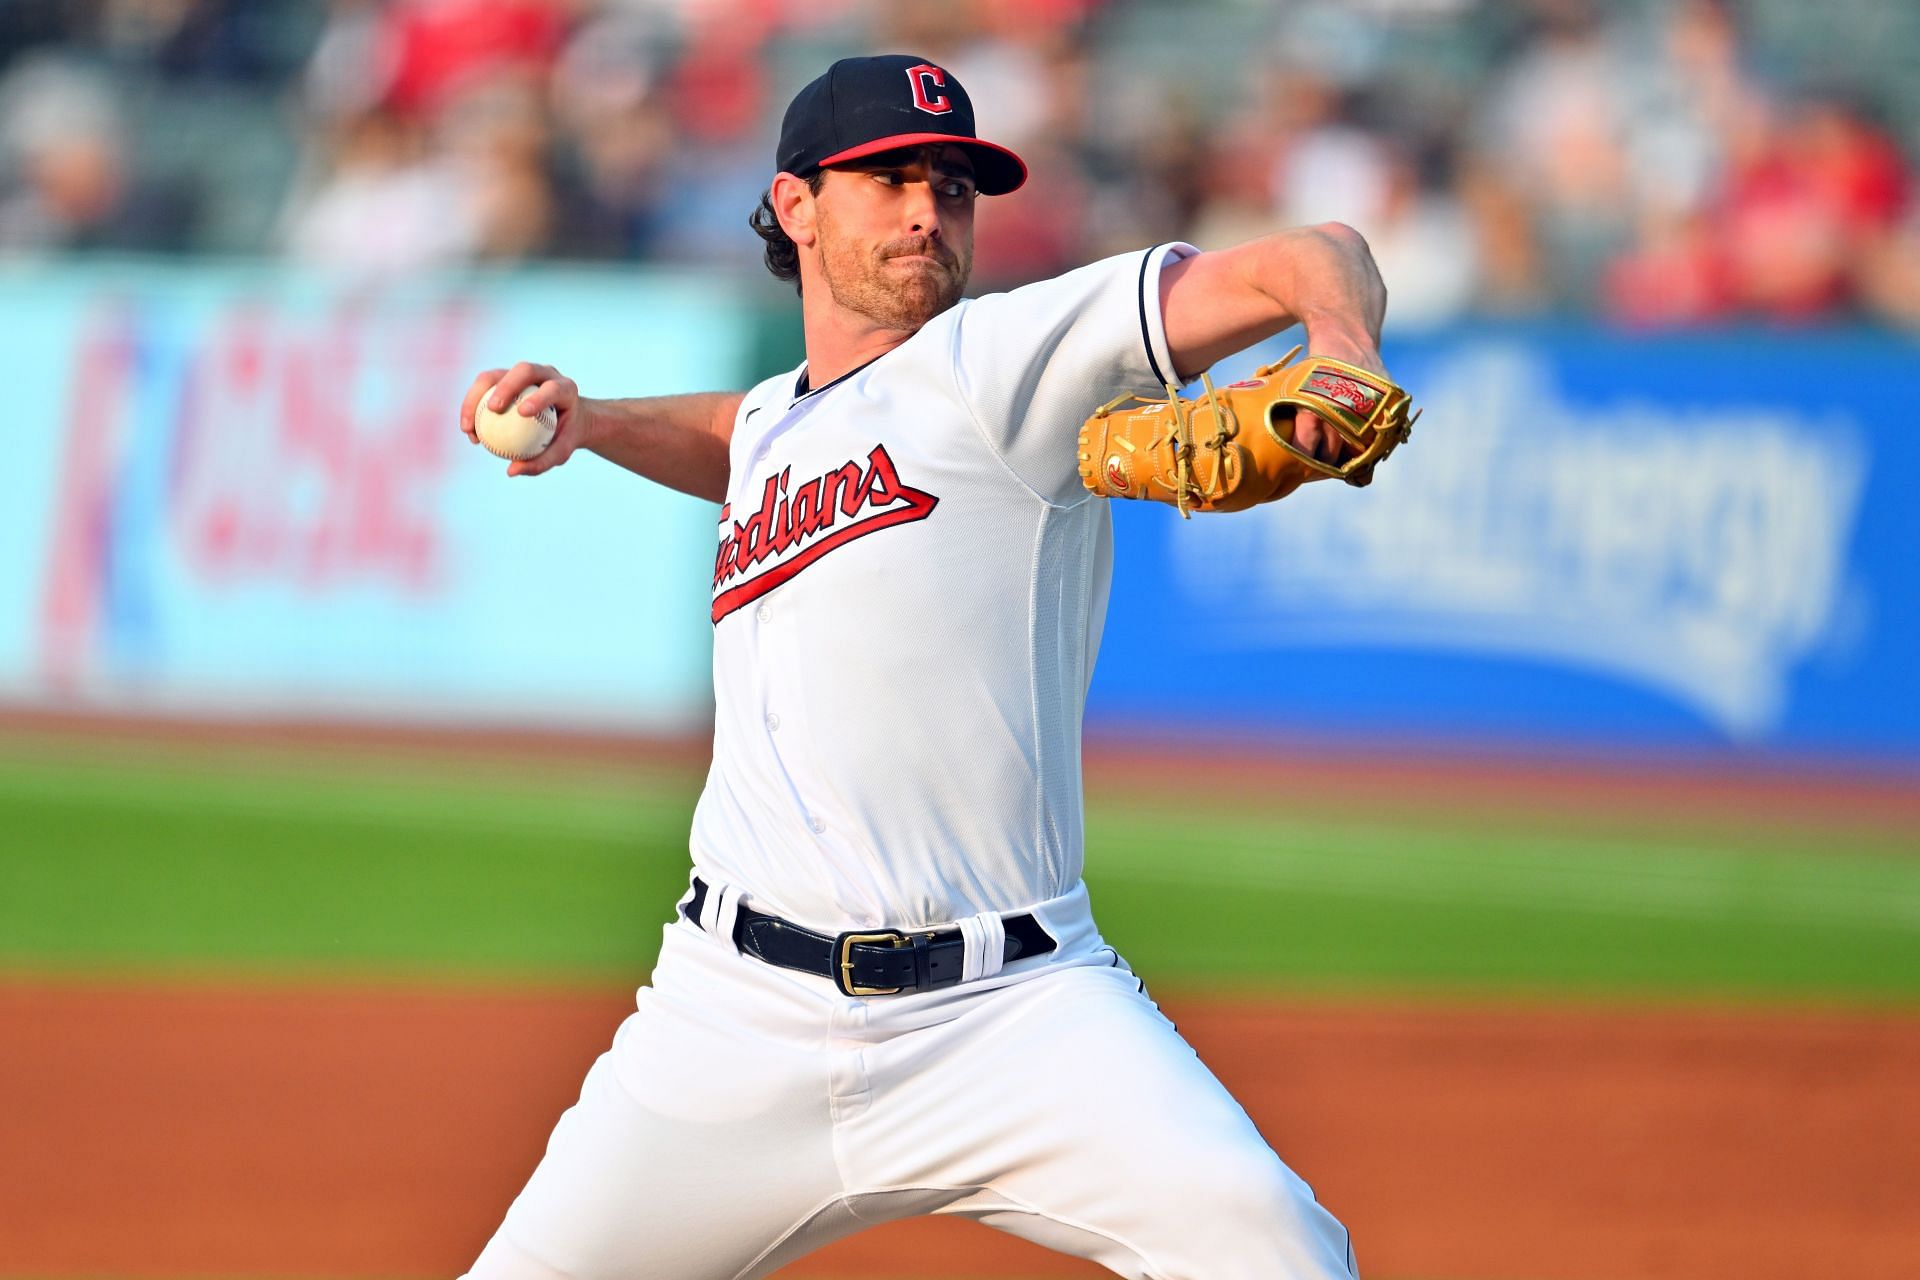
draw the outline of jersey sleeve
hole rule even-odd
[[[1100,404],[1125,392],[1164,394],[1164,384],[1177,378],[1166,340],[1160,304],[1159,276],[1165,265],[1199,253],[1191,244],[1173,243],[1109,258],[1054,278],[967,303],[953,331],[953,367],[958,389],[993,449],[1012,472],[1044,501],[1067,506],[1089,497],[1079,479],[1076,462],[1077,428]]]

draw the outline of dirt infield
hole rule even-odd
[[[1587,1010],[1214,1001],[1171,1004],[1170,1012],[1279,1148],[1353,1228],[1368,1276],[1517,1280],[1620,1280],[1625,1277],[1907,1277],[1920,1250],[1920,1221],[1909,1212],[1920,1174],[1920,1016],[1889,1014]],[[47,1276],[423,1276],[456,1274],[472,1256],[537,1156],[547,1128],[628,1006],[627,994],[0,983],[0,1273]],[[794,1276],[1103,1275],[970,1225],[918,1223],[874,1231],[792,1269]]]

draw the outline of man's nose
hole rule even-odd
[[[908,194],[904,212],[912,233],[935,236],[939,234],[937,203],[931,183],[909,183],[907,188]]]

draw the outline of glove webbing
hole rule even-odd
[[[1170,382],[1163,383],[1175,422],[1174,452],[1175,462],[1176,505],[1182,519],[1190,519],[1189,501],[1195,497],[1210,499],[1212,492],[1203,492],[1193,478],[1192,461],[1196,448],[1192,438],[1192,408],[1180,398],[1177,387]],[[1225,488],[1226,446],[1237,429],[1237,422],[1219,401],[1209,375],[1203,372],[1201,379],[1206,395],[1206,401],[1214,416],[1217,434],[1203,446],[1216,452],[1215,487]]]

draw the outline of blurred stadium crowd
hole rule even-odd
[[[275,256],[379,277],[431,267],[538,259],[663,262],[755,272],[758,246],[744,224],[766,182],[782,104],[834,56],[885,49],[917,51],[954,67],[972,91],[984,134],[1019,149],[1035,173],[1021,197],[981,205],[977,289],[1019,283],[1112,252],[1174,237],[1217,247],[1279,225],[1339,217],[1367,233],[1391,285],[1396,324],[1432,326],[1466,315],[1598,315],[1633,327],[1868,319],[1920,326],[1920,76],[1920,4],[1897,0],[1127,0],[0,0],[0,255],[13,259],[106,252]]]

